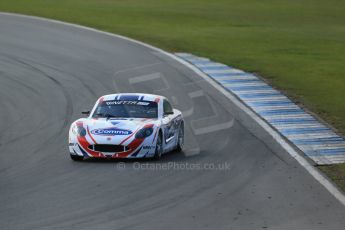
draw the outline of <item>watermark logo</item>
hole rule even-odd
[[[229,140],[230,136],[226,134],[234,125],[234,117],[228,114],[225,117],[224,114],[228,112],[226,107],[212,92],[208,90],[208,83],[203,79],[196,77],[194,78],[187,75],[183,75],[179,77],[173,76],[163,62],[159,62],[141,66],[137,66],[119,71],[114,73],[113,84],[116,92],[122,92],[123,89],[133,92],[142,92],[145,88],[145,93],[149,93],[163,95],[168,98],[173,106],[181,111],[185,120],[185,138],[183,154],[187,157],[197,155],[203,150],[208,149],[204,141],[199,141],[207,136],[208,140],[212,135],[212,149],[213,153],[221,151]]]
[[[178,162],[171,162],[161,163],[139,162],[135,162],[131,164],[129,163],[119,162],[116,166],[117,170],[131,169],[135,170],[156,171],[168,171],[172,170],[181,171],[227,171],[231,169],[231,165],[229,162],[215,163],[200,163]]]

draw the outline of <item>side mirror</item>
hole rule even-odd
[[[85,115],[90,115],[90,111],[82,111],[82,114]]]
[[[165,112],[164,115],[165,116],[174,114],[174,112],[172,111],[168,112]]]

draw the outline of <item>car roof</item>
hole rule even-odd
[[[163,96],[151,94],[137,93],[121,93],[119,94],[111,94],[102,96],[103,101],[116,100],[124,100],[135,101],[139,100],[148,101],[153,101],[158,102],[163,99],[167,99]]]

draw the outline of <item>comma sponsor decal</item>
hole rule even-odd
[[[91,131],[92,134],[97,135],[113,136],[118,135],[128,135],[132,134],[132,131],[128,130],[121,129],[115,128],[107,128],[105,129],[95,129]]]

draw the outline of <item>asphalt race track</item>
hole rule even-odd
[[[345,208],[292,158],[270,139],[268,135],[230,101],[195,73],[166,55],[126,40],[87,30],[42,20],[0,14],[0,217],[0,230],[41,229],[194,229],[345,229]],[[166,95],[186,116],[186,149],[184,153],[174,153],[164,156],[160,162],[144,161],[137,162],[97,161],[74,162],[70,160],[67,149],[67,134],[70,123],[81,116],[80,112],[91,107],[99,96],[117,92],[143,92]],[[219,169],[206,169],[204,165],[223,166]],[[186,167],[201,167],[194,170]]]

